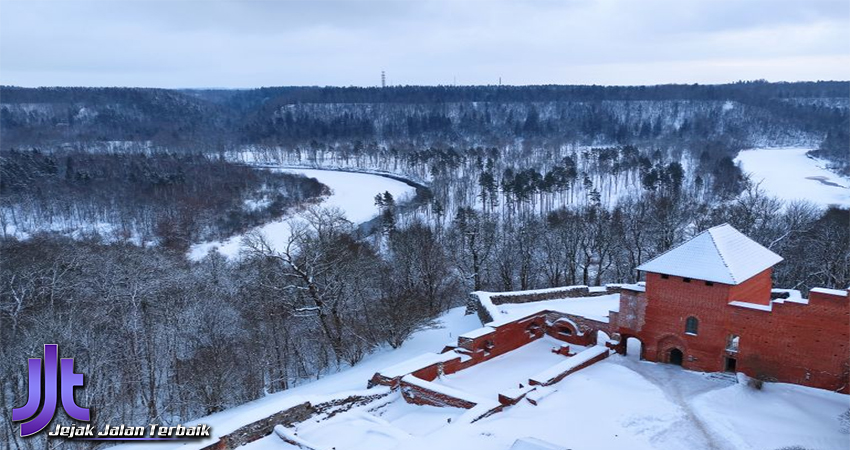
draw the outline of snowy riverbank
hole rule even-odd
[[[765,148],[740,151],[735,161],[741,164],[743,171],[749,174],[753,182],[758,183],[766,192],[783,200],[790,201],[802,199],[810,201],[822,206],[836,205],[850,208],[850,179],[838,175],[826,169],[826,162],[806,155],[812,149],[802,148]]]
[[[358,224],[369,220],[377,215],[378,211],[373,199],[377,193],[390,192],[398,201],[414,196],[415,188],[399,180],[380,175],[330,170],[293,168],[284,168],[280,167],[267,169],[277,171],[300,174],[316,179],[331,189],[331,194],[321,201],[320,206],[340,209],[351,222]],[[242,245],[243,233],[220,241],[206,242],[192,245],[189,252],[189,259],[198,260],[206,256],[213,248],[217,248],[220,253],[229,258],[237,258]],[[289,215],[255,228],[250,231],[258,231],[264,234],[274,249],[281,249],[285,245],[290,233],[290,223],[294,218]]]

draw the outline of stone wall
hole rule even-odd
[[[233,449],[264,437],[272,433],[275,425],[280,424],[289,427],[296,423],[302,422],[308,419],[317,413],[317,409],[309,402],[305,402],[288,409],[278,412],[270,416],[243,426],[224,436],[221,436],[218,443],[204,448],[219,450]]]
[[[494,294],[489,297],[494,305],[527,303],[548,300],[567,298],[599,296],[608,294],[607,290],[598,292],[590,292],[587,286],[569,286],[563,288],[529,292],[530,293],[514,293]]]
[[[355,407],[372,402],[389,394],[390,390],[381,390],[369,395],[353,395],[324,402],[313,404],[305,402],[273,414],[267,417],[245,425],[219,438],[218,442],[206,446],[201,450],[231,450],[269,435],[273,432],[276,425],[282,425],[289,427],[297,423],[303,422],[319,414],[327,414],[327,418]]]

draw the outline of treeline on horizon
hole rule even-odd
[[[754,81],[717,85],[597,86],[421,86],[359,87],[267,87],[247,90],[59,87],[47,88],[0,87],[0,127],[3,148],[21,147],[94,146],[133,143],[176,150],[217,152],[247,145],[296,146],[371,143],[404,151],[430,146],[504,145],[518,139],[584,145],[677,143],[711,140],[721,142],[725,152],[732,155],[742,148],[758,145],[788,145],[804,143],[820,149],[820,155],[834,162],[839,170],[848,170],[842,150],[850,146],[847,133],[850,104],[850,81],[775,83]]]
[[[414,103],[489,101],[501,102],[510,101],[587,101],[622,100],[626,101],[645,100],[740,100],[763,98],[817,98],[848,97],[848,81],[769,82],[761,80],[722,84],[671,84],[624,86],[590,85],[475,85],[467,86],[445,85],[428,86],[420,85],[396,85],[384,87],[330,86],[283,86],[240,89],[207,89],[203,88],[175,89],[128,87],[43,87],[31,88],[5,85],[0,87],[4,102],[23,102],[36,103],[46,100],[68,102],[86,101],[94,94],[106,96],[121,95],[130,92],[178,92],[220,103],[254,105],[274,98],[284,103]]]

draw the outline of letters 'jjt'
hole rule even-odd
[[[57,401],[57,391],[61,389],[61,399],[63,408],[70,417],[82,421],[90,421],[90,410],[76,405],[74,398],[74,388],[84,384],[84,375],[73,373],[73,358],[61,358],[61,386],[59,386],[60,380],[57,376],[58,344],[45,344],[44,349],[44,383],[42,384],[41,358],[28,358],[28,374],[29,391],[27,403],[23,407],[12,409],[12,422],[27,420],[35,416],[33,420],[21,424],[21,436],[26,437],[37,433],[46,427],[53,418],[56,411]],[[42,403],[43,396],[43,405],[40,412],[38,410]]]

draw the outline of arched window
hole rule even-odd
[[[696,335],[698,334],[698,327],[699,323],[696,317],[691,316],[686,319],[686,324],[685,331],[687,334]]]

